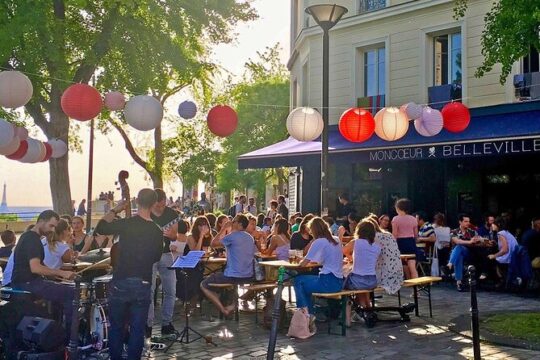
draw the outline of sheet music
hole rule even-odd
[[[171,268],[195,268],[203,256],[205,255],[205,251],[190,251],[187,255],[179,257],[176,260],[172,265]]]

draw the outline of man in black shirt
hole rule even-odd
[[[278,206],[277,211],[284,219],[288,221],[289,219],[289,210],[285,204],[285,196],[281,195],[279,195],[278,198]]]
[[[352,213],[356,213],[356,209],[354,207],[350,202],[349,194],[343,193],[338,196],[339,204],[336,210],[336,223],[348,229],[349,228],[348,215]]]
[[[113,277],[109,291],[109,310],[111,327],[109,334],[109,345],[110,359],[115,360],[121,359],[124,339],[124,328],[127,323],[130,328],[128,344],[128,359],[140,359],[144,344],[144,330],[151,298],[152,265],[160,259],[163,245],[163,232],[151,217],[151,209],[158,199],[155,191],[151,189],[142,189],[137,196],[138,210],[136,215],[129,218],[113,221],[117,213],[123,210],[126,204],[120,204],[104,216],[95,229],[96,233],[107,235],[119,235],[118,252],[118,258],[113,273]]]
[[[74,278],[76,274],[70,271],[66,271],[58,269],[51,269],[44,265],[44,249],[40,239],[54,231],[57,224],[60,218],[58,214],[51,210],[46,210],[40,214],[34,227],[30,230],[22,234],[14,251],[14,264],[11,283],[13,288],[28,291],[39,297],[62,305],[66,320],[66,329],[70,330],[71,317],[70,313],[74,292],[72,287],[48,280],[46,280],[42,277],[62,278],[70,280]]]
[[[176,241],[178,224],[176,224],[163,232],[163,249],[161,257],[159,261],[153,265],[152,284],[152,293],[154,293],[158,271],[164,294],[161,309],[162,335],[176,334],[176,330],[172,324],[172,320],[174,311],[174,306],[176,298],[176,271],[168,269],[173,265],[174,257],[170,249],[170,243]],[[160,188],[155,189],[157,196],[157,202],[152,208],[152,212],[151,216],[154,222],[162,227],[177,219],[179,215],[172,209],[166,206],[166,193]],[[147,338],[151,333],[151,329],[154,319],[154,305],[152,297],[147,320]]]

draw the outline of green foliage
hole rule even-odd
[[[529,53],[531,48],[540,49],[540,2],[536,0],[498,0],[494,2],[493,7],[484,17],[485,25],[481,39],[484,62],[476,71],[475,76],[480,77],[492,70],[496,64],[501,64],[502,68],[500,83],[504,84],[511,71],[513,64]],[[464,17],[470,0],[456,0],[454,11],[454,17],[458,19]]]
[[[255,61],[251,60],[245,64],[246,73],[242,81],[232,86],[218,98],[231,105],[236,109],[239,119],[238,127],[235,133],[224,140],[222,144],[223,152],[220,160],[221,166],[217,175],[217,182],[219,191],[229,191],[235,189],[243,190],[247,188],[254,188],[261,194],[270,175],[269,171],[263,170],[238,170],[237,157],[242,154],[264,147],[285,139],[287,135],[285,123],[289,110],[289,82],[286,69],[279,61],[279,43],[268,49],[263,53],[258,53],[258,57]]]
[[[17,214],[0,214],[0,221],[9,222],[15,222],[19,220],[19,218]]]

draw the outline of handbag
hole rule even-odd
[[[310,318],[309,314],[307,314],[301,309],[297,309],[293,314],[288,331],[287,336],[302,339],[306,339],[314,335],[316,331],[310,332],[309,326]]]
[[[438,255],[438,251],[437,246],[434,246],[431,265],[431,276],[437,277],[440,276],[440,271]]]

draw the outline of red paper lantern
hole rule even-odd
[[[342,115],[339,122],[339,130],[344,138],[351,142],[362,142],[368,140],[374,132],[375,128],[375,122],[373,117],[369,111],[361,108],[352,108],[345,111]]]
[[[42,162],[48,161],[51,158],[53,150],[51,145],[47,142],[44,143],[44,144],[46,152],[44,158],[41,159],[41,163]]]
[[[459,102],[453,102],[444,106],[441,112],[443,117],[443,124],[444,128],[450,132],[456,133],[464,131],[469,125],[470,121],[470,114],[469,110],[466,106]]]
[[[237,127],[238,123],[238,117],[235,111],[230,107],[226,105],[218,105],[211,109],[207,116],[207,124],[211,132],[216,135],[221,137],[225,137],[233,134]]]
[[[74,84],[65,90],[61,98],[61,106],[64,113],[75,120],[86,121],[96,117],[101,111],[103,104],[100,93],[94,88],[85,84]]]
[[[21,140],[21,141],[18,148],[15,152],[11,154],[6,156],[8,158],[14,160],[18,160],[22,158],[27,153],[28,149],[28,142],[25,140]]]

